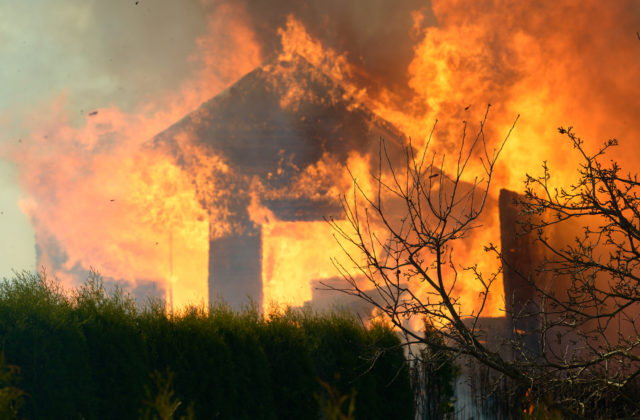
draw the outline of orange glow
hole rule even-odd
[[[522,116],[504,150],[493,186],[495,197],[500,187],[520,191],[525,173],[539,174],[543,160],[549,163],[555,185],[570,185],[575,179],[576,157],[569,143],[557,133],[557,127],[573,125],[586,142],[588,150],[594,150],[608,138],[616,136],[621,140],[620,154],[612,156],[633,172],[640,162],[637,143],[640,88],[640,66],[638,40],[634,36],[638,19],[627,11],[633,8],[630,2],[610,4],[594,1],[577,3],[548,1],[533,4],[511,0],[502,0],[489,5],[471,0],[431,2],[438,26],[423,29],[424,38],[415,46],[415,57],[409,69],[411,87],[416,95],[411,101],[413,112],[389,111],[387,103],[378,103],[378,111],[398,126],[419,145],[431,127],[424,122],[440,119],[433,146],[441,153],[455,153],[460,137],[459,121],[478,122],[488,102],[492,104],[487,134],[495,142],[503,138],[518,113]],[[498,210],[489,208],[484,226],[457,250],[458,259],[493,272],[497,267],[497,261],[482,252],[482,245],[488,242],[499,243]],[[487,315],[499,315],[501,306],[501,285],[496,284]],[[464,281],[464,301],[476,301],[474,283]],[[469,174],[474,175],[479,171],[473,167]]]
[[[593,0],[579,5],[568,2],[543,2],[534,6],[512,0],[505,0],[488,5],[470,0],[456,1],[433,1],[433,10],[438,23],[437,27],[421,27],[425,19],[419,11],[413,12],[412,36],[416,39],[415,56],[408,70],[414,97],[404,99],[404,108],[398,109],[392,100],[393,93],[384,91],[371,98],[352,78],[354,70],[343,55],[326,48],[306,34],[302,25],[291,17],[282,33],[285,54],[299,54],[343,85],[354,102],[367,105],[413,139],[413,144],[419,148],[424,144],[436,118],[440,121],[431,146],[439,153],[454,155],[460,140],[462,120],[468,121],[472,130],[477,128],[488,103],[492,104],[486,133],[492,147],[503,139],[518,113],[521,118],[502,155],[493,184],[493,198],[501,187],[520,191],[525,173],[538,173],[542,162],[547,161],[552,169],[555,185],[568,185],[574,180],[575,160],[570,145],[557,134],[557,126],[573,124],[592,150],[612,135],[621,138],[623,153],[612,156],[628,168],[638,167],[640,154],[627,152],[636,149],[638,102],[640,95],[638,49],[633,17],[626,11],[632,6],[628,1],[609,6]],[[461,265],[478,264],[478,268],[487,275],[498,269],[498,261],[482,249],[488,242],[499,243],[498,208],[489,207],[482,226],[454,250]],[[481,291],[468,272],[460,271],[457,293],[472,311]],[[502,286],[498,280],[493,287],[484,315],[499,316],[502,312]],[[464,179],[471,180],[480,172],[480,161],[476,160]],[[358,179],[366,185],[369,181],[366,173]]]
[[[330,226],[325,222],[285,222],[274,220],[263,225],[263,265],[264,307],[268,309],[274,305],[286,305],[301,306],[306,301],[310,301],[312,296],[310,281],[335,277],[336,271],[330,259],[339,249],[333,236]]]
[[[336,277],[338,273],[333,261],[337,261],[353,275],[359,274],[356,268],[348,261],[345,250],[356,257],[358,250],[351,244],[340,243],[336,240],[334,231],[327,221],[292,222],[279,220],[273,213],[259,203],[259,199],[254,194],[249,210],[252,220],[262,226],[262,248],[263,307],[267,312],[282,305],[301,306],[312,298],[311,282]],[[344,168],[336,168],[324,160],[306,169],[294,184],[292,190],[308,198],[322,198],[315,195],[317,179],[329,179],[335,189],[328,194],[333,198],[353,187],[352,180]],[[363,156],[353,154],[349,159],[348,165],[355,177],[365,180],[365,186],[370,177],[368,163]],[[348,231],[347,221],[338,221],[337,225]]]
[[[575,157],[568,143],[556,133],[559,125],[573,125],[591,150],[611,135],[621,138],[621,153],[613,157],[632,172],[640,163],[637,143],[640,89],[640,49],[629,1],[610,3],[593,0],[580,2],[499,0],[489,4],[473,0],[431,1],[438,26],[425,27],[427,20],[420,10],[411,14],[413,25],[407,28],[415,42],[413,60],[406,70],[412,95],[398,102],[395,92],[382,90],[370,94],[354,75],[364,70],[349,62],[347,55],[326,47],[307,33],[302,22],[290,15],[279,33],[281,40],[280,60],[302,57],[317,69],[316,77],[329,78],[340,86],[326,97],[312,99],[330,105],[339,99],[348,101],[353,108],[366,107],[398,128],[419,149],[423,148],[435,121],[439,120],[430,148],[448,156],[445,172],[452,173],[463,121],[468,121],[470,134],[476,130],[488,103],[492,103],[486,133],[492,147],[505,137],[517,114],[522,116],[503,152],[493,183],[492,199],[481,226],[453,250],[460,277],[454,292],[462,301],[466,315],[478,309],[482,289],[461,266],[476,265],[486,275],[498,269],[496,257],[484,252],[483,245],[500,242],[497,203],[498,188],[521,190],[524,173],[538,173],[542,161],[548,161],[556,184],[569,185],[575,168]],[[214,178],[234,172],[222,157],[198,149],[187,133],[175,138],[184,152],[186,172],[170,157],[142,148],[146,141],[259,65],[263,56],[243,10],[229,5],[220,5],[210,19],[209,34],[198,40],[198,53],[192,59],[200,65],[193,78],[176,94],[154,100],[134,115],[111,107],[103,108],[80,129],[71,128],[64,110],[64,98],[44,111],[30,140],[8,152],[21,167],[23,190],[29,192],[22,205],[36,228],[41,253],[38,265],[51,266],[58,257],[49,245],[58,244],[68,257],[58,275],[71,283],[73,267],[94,267],[106,276],[124,280],[150,279],[166,285],[170,278],[176,307],[207,299],[208,238],[232,234],[237,227],[228,224],[224,206],[217,204],[234,191],[217,191]],[[323,200],[354,192],[349,173],[327,154],[316,163],[300,170],[286,191],[269,189],[263,179],[247,180],[252,192],[251,219],[262,228],[262,279],[265,310],[273,303],[299,305],[311,298],[310,281],[338,275],[329,257],[343,258],[343,252],[334,239],[329,225],[321,221],[292,222],[279,220],[259,201],[287,196]],[[293,110],[314,94],[302,81],[280,76],[277,83],[287,80],[279,106]],[[376,191],[368,156],[351,154],[347,166],[369,197]],[[502,286],[499,279],[493,286],[484,316],[502,316]],[[481,172],[480,159],[475,159],[464,180],[469,181]],[[419,295],[428,293],[422,284],[413,286]],[[371,226],[381,238],[385,229]]]
[[[268,222],[263,224],[263,264],[264,308],[274,304],[287,304],[300,305],[311,298],[310,280],[335,277],[337,271],[328,257],[339,258],[351,275],[359,274],[352,263],[345,261],[344,252],[332,236],[331,228],[326,223],[296,222],[279,222],[271,215]],[[423,75],[432,84],[436,83],[438,90],[430,89],[429,104],[432,113],[418,118],[401,110],[392,109],[390,104],[382,102],[384,94],[374,98],[368,98],[365,91],[352,82],[352,69],[345,57],[323,46],[307,34],[301,24],[290,16],[285,30],[279,31],[282,38],[285,59],[293,55],[300,55],[345,88],[344,98],[348,98],[356,106],[374,107],[380,117],[389,119],[406,132],[418,136],[418,147],[433,127],[424,121],[439,113],[438,98],[445,98],[455,90],[454,81],[447,81],[454,69],[447,70],[446,60],[435,64],[440,74],[434,83],[429,75]],[[474,233],[463,243],[458,244],[455,251],[456,260],[468,266],[477,263],[480,270],[488,275],[499,267],[495,258],[486,254],[482,248],[490,241],[499,242],[499,228],[496,216],[487,219],[482,229]],[[479,309],[481,285],[471,278],[472,274],[460,269],[455,293],[464,305],[463,313],[469,314]],[[352,155],[346,164],[358,183],[359,189],[369,197],[374,197],[376,183],[372,177],[368,156]],[[500,316],[502,312],[501,284],[498,280],[494,285],[483,314],[487,316]],[[329,177],[335,185],[339,185],[338,193],[344,193],[349,200],[353,195],[353,185],[349,174],[343,170],[340,177]],[[280,106],[291,107],[298,97],[309,93],[292,82],[291,92]],[[417,283],[411,286],[420,297],[425,297],[430,292],[423,284]],[[371,226],[378,238],[384,238],[388,235],[383,225],[375,224]],[[422,81],[417,78],[411,80],[417,89]],[[453,54],[458,47],[453,45],[446,50]],[[357,249],[348,249],[353,256],[359,255]],[[417,25],[420,21],[419,16],[415,16]],[[350,230],[343,221],[346,232]],[[412,68],[417,67],[414,61]]]
[[[366,97],[366,90],[359,88],[350,81],[354,70],[344,54],[341,54],[330,48],[323,47],[320,41],[313,39],[306,31],[303,25],[290,14],[287,19],[286,27],[278,31],[281,37],[282,45],[282,51],[279,59],[288,60],[297,55],[303,57],[319,70],[322,75],[327,76],[338,82],[345,91],[344,95],[345,99],[352,99],[356,98],[360,101],[364,101]]]
[[[198,40],[199,54],[193,57],[196,76],[185,83],[180,91],[146,104],[134,115],[112,107],[102,108],[87,116],[84,128],[71,128],[63,96],[55,104],[34,111],[31,126],[37,127],[28,140],[4,150],[21,168],[21,188],[27,193],[20,206],[30,218],[37,232],[37,242],[40,252],[37,264],[45,267],[70,287],[84,280],[77,274],[92,267],[106,277],[126,281],[135,286],[138,280],[153,281],[172,298],[176,310],[188,304],[208,304],[207,272],[209,239],[209,214],[201,206],[197,188],[199,180],[184,172],[170,157],[145,149],[144,144],[162,130],[260,64],[260,51],[249,28],[244,23],[244,11],[223,4],[211,16],[208,34]],[[212,230],[221,229],[215,209],[209,209],[213,219]],[[216,162],[218,168],[225,171],[224,164]]]
[[[620,2],[613,5],[590,0],[579,4],[571,2],[539,2],[534,5],[511,0],[502,0],[489,6],[470,0],[455,1],[433,1],[433,9],[438,22],[438,27],[425,28],[423,38],[416,46],[414,59],[409,69],[411,86],[416,94],[413,103],[428,104],[428,112],[408,118],[406,114],[394,121],[416,140],[424,139],[424,117],[432,121],[436,117],[446,124],[452,125],[461,120],[478,121],[487,103],[494,104],[491,119],[491,134],[503,136],[518,113],[522,115],[514,135],[506,147],[501,170],[500,186],[518,190],[525,172],[536,172],[543,160],[549,161],[560,183],[569,183],[574,166],[567,159],[571,154],[571,146],[557,135],[557,126],[573,125],[594,148],[612,135],[627,140],[623,147],[635,149],[634,140],[638,133],[637,116],[640,85],[632,81],[637,79],[639,70],[635,21],[628,11],[633,8],[630,2]],[[457,132],[446,127],[438,146],[443,152],[455,149]],[[637,154],[626,153],[623,160],[629,167],[637,164]]]

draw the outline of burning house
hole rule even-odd
[[[231,87],[212,99],[154,138],[150,147],[161,150],[175,157],[177,164],[193,177],[201,204],[207,211],[210,219],[208,280],[209,302],[221,298],[236,308],[249,297],[259,303],[263,301],[263,279],[262,226],[269,218],[287,222],[320,222],[329,217],[341,218],[341,208],[336,190],[343,180],[344,168],[352,156],[359,156],[368,161],[377,157],[381,138],[385,140],[389,153],[397,155],[404,141],[399,131],[350,97],[340,85],[300,56],[294,56],[287,60],[277,57],[246,75]],[[317,259],[329,257],[318,250]],[[212,164],[202,156],[216,157]]]
[[[271,218],[286,222],[321,222],[326,218],[340,218],[342,211],[336,190],[350,157],[356,154],[370,161],[377,158],[380,139],[384,139],[388,150],[398,159],[404,136],[392,125],[352,99],[339,84],[299,55],[287,60],[276,57],[249,73],[225,91],[208,101],[154,138],[148,147],[170,154],[196,185],[199,201],[209,215],[208,300],[212,303],[221,298],[236,308],[252,299],[260,305],[264,300],[263,285],[269,280],[263,266],[263,226]],[[527,305],[533,295],[531,288],[517,273],[531,271],[538,260],[533,242],[516,235],[518,211],[513,202],[516,194],[503,190],[500,196],[499,209],[502,243],[511,266],[505,270],[504,285],[508,312],[516,306]],[[318,301],[320,305],[335,300],[322,287],[323,280],[336,283],[336,277],[306,279],[312,291],[308,300]],[[504,320],[496,318],[501,332],[490,340],[499,341],[504,332]],[[516,329],[531,329],[534,325],[517,325]],[[329,257],[316,249],[318,259]],[[349,301],[355,308],[359,302]],[[334,171],[318,170],[329,167]]]
[[[351,98],[339,84],[299,55],[286,60],[276,57],[262,65],[155,137],[148,147],[170,154],[196,185],[199,201],[209,215],[208,299],[211,303],[221,298],[234,307],[239,307],[251,298],[260,305],[264,300],[264,286],[272,273],[264,269],[263,228],[273,219],[285,222],[320,222],[329,217],[340,218],[342,210],[336,190],[351,155],[363,156],[370,162],[378,157],[379,139],[384,139],[396,160],[405,139],[397,129]],[[500,216],[502,244],[509,264],[504,273],[504,292],[507,312],[530,304],[535,292],[520,273],[532,271],[541,258],[540,251],[530,239],[518,236],[518,210],[514,204],[515,194],[503,189],[498,203],[489,204]],[[306,278],[311,293],[306,301],[312,300],[320,306],[339,301],[362,313],[367,311],[362,302],[322,290],[325,282],[335,283],[339,280],[331,275],[324,278]],[[519,321],[512,328],[502,316],[482,321],[490,335],[486,340],[496,346],[513,330],[532,330],[536,320]],[[318,259],[328,259],[321,249],[314,249]]]
[[[274,260],[296,260],[299,270],[311,271],[295,303],[312,299],[311,282],[336,276],[330,264],[310,270],[314,256],[299,257],[296,247],[326,248],[331,238],[319,240],[321,218],[340,214],[336,194],[348,190],[349,175],[342,168],[375,158],[379,138],[399,145],[404,135],[423,142],[436,118],[442,119],[433,148],[439,154],[452,152],[458,139],[457,122],[475,120],[487,102],[495,103],[490,118],[492,134],[506,131],[518,113],[524,115],[502,155],[501,180],[504,187],[518,190],[523,173],[533,173],[544,159],[555,169],[559,184],[569,184],[570,148],[554,135],[557,126],[572,123],[589,142],[609,136],[633,138],[637,109],[635,85],[637,39],[627,6],[585,8],[572,5],[561,13],[555,8],[536,8],[543,18],[531,21],[531,6],[514,2],[508,9],[465,2],[408,3],[347,8],[336,2],[318,9],[301,4],[237,7],[236,2],[201,11],[210,26],[194,44],[191,69],[167,91],[153,93],[131,109],[105,99],[90,104],[100,112],[84,113],[86,106],[52,104],[51,117],[31,126],[29,141],[17,142],[9,156],[19,170],[20,187],[27,195],[21,206],[36,231],[37,266],[47,266],[68,285],[77,285],[92,266],[107,278],[134,286],[151,283],[159,294],[172,287],[178,306],[200,297],[220,295],[236,306],[252,295],[258,302],[290,294],[292,281],[272,282],[274,275],[289,276]],[[496,200],[493,196],[492,218],[472,244],[461,244],[460,260],[474,262],[491,272],[493,261],[482,252],[482,245],[497,238],[500,230]],[[599,39],[626,39],[614,48],[605,43],[583,43],[597,31]],[[464,287],[462,301],[473,307],[478,291]],[[499,317],[504,304],[498,297],[484,309]],[[620,160],[626,168],[637,164],[637,154],[627,153]],[[580,27],[562,25],[567,15],[580,16]],[[154,159],[149,150],[164,152],[168,159]],[[124,74],[133,74],[128,52]],[[160,61],[140,74],[166,67]],[[613,67],[621,79],[609,77]],[[85,120],[77,125],[78,110]],[[598,71],[582,72],[596,64]],[[132,84],[129,91],[145,91]],[[304,231],[304,240],[292,241]],[[568,87],[560,95],[557,86]]]
[[[25,194],[19,205],[34,229],[38,267],[45,267],[68,286],[78,286],[92,266],[110,281],[141,295],[166,296],[177,307],[223,299],[236,308],[251,299],[265,307],[272,301],[299,306],[310,300],[322,305],[341,300],[366,312],[346,297],[320,290],[323,283],[339,284],[329,257],[341,252],[323,219],[343,216],[338,196],[354,187],[346,167],[368,176],[377,166],[379,141],[383,138],[394,162],[409,136],[422,148],[437,117],[441,120],[430,147],[439,156],[454,154],[459,144],[459,122],[472,126],[481,119],[486,102],[494,103],[486,129],[487,139],[510,130],[515,115],[523,115],[501,154],[493,185],[520,191],[524,174],[536,174],[544,160],[553,171],[553,182],[560,186],[572,184],[575,166],[571,144],[557,137],[557,126],[574,125],[588,150],[599,150],[601,139],[615,137],[627,141],[625,151],[611,156],[625,168],[637,167],[638,108],[637,9],[631,2],[579,4],[485,3],[466,0],[457,2],[356,2],[345,8],[343,2],[287,2],[256,4],[249,2],[194,2],[188,9],[204,26],[191,34],[180,71],[169,63],[174,33],[185,34],[190,22],[173,27],[147,20],[147,44],[107,19],[107,31],[96,31],[95,45],[75,33],[54,42],[56,48],[79,42],[62,61],[73,67],[29,74],[15,64],[20,83],[56,89],[85,75],[71,96],[32,105],[20,120],[26,132],[2,150],[17,170],[16,182]],[[513,204],[516,193],[490,191],[481,225],[456,246],[456,267],[474,264],[484,273],[496,272],[499,264],[482,246],[501,238],[505,267],[486,303],[462,269],[454,293],[468,314],[482,307],[486,343],[498,346],[505,337],[538,329],[540,320],[526,314],[536,310],[533,277],[546,255],[532,237],[518,234],[519,209]],[[105,16],[101,5],[63,14],[75,24],[54,26],[94,30],[87,13]],[[41,63],[32,56],[40,51],[48,61],[51,48],[24,47],[20,36],[6,43],[30,64]],[[137,56],[130,47],[137,44],[145,52],[154,44],[158,60],[131,60]],[[162,5],[135,7],[136,12],[118,15],[137,19]],[[155,89],[140,85],[157,68]],[[443,164],[440,173],[456,173],[455,163]],[[565,241],[568,234],[558,227],[551,235]],[[78,51],[92,51],[90,59],[76,60]],[[56,83],[39,80],[45,75],[56,77]],[[171,24],[179,22],[171,13],[164,13]],[[131,28],[143,28],[138,20],[130,20]],[[419,292],[427,296],[429,291],[418,283]],[[80,63],[95,63],[90,72]],[[179,74],[171,84],[166,75]],[[553,279],[561,290],[563,279]],[[28,99],[19,88],[14,94]],[[111,63],[115,51],[123,54]]]

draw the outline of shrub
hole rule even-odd
[[[57,282],[49,280],[45,274],[24,274],[0,283],[0,341],[8,362],[21,368],[21,388],[25,393],[22,415],[29,418],[135,419],[139,416],[177,418],[274,419],[284,418],[318,419],[327,389],[335,390],[336,395],[350,395],[351,411],[357,419],[408,418],[412,415],[411,393],[399,339],[388,327],[377,325],[367,329],[347,313],[314,314],[310,311],[288,310],[263,318],[254,307],[238,313],[224,306],[216,306],[210,310],[194,307],[177,314],[168,314],[161,302],[150,302],[145,309],[137,309],[134,301],[120,289],[106,291],[100,276],[93,272],[85,284],[70,294],[65,294]]]
[[[91,378],[87,344],[81,327],[74,316],[71,302],[64,295],[58,283],[48,280],[44,273],[36,274],[17,274],[11,281],[0,283],[0,338],[7,362],[20,367],[22,375],[22,386],[27,395],[23,412],[26,417],[42,419],[67,417],[72,418],[89,409],[91,401],[88,397],[95,392]]]

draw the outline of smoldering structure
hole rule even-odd
[[[262,236],[260,224],[250,212],[251,206],[257,203],[280,221],[319,221],[329,217],[341,218],[341,208],[337,195],[331,192],[353,153],[373,159],[379,158],[380,139],[384,139],[388,153],[393,159],[398,158],[405,140],[397,129],[351,98],[340,85],[300,56],[293,56],[286,60],[276,57],[245,76],[225,91],[207,102],[153,139],[151,147],[170,153],[182,168],[193,176],[201,204],[207,209],[211,221],[209,256],[209,303],[221,298],[236,308],[246,302],[248,297],[262,303]]]
[[[381,139],[385,140],[392,159],[401,159],[403,135],[389,123],[352,99],[339,84],[299,55],[284,60],[276,56],[154,138],[150,146],[170,154],[185,171],[192,175],[201,204],[209,212],[210,226],[208,280],[209,302],[222,298],[233,307],[240,307],[249,298],[262,303],[262,228],[250,210],[257,202],[280,221],[321,221],[327,217],[342,218],[341,206],[332,190],[350,155],[354,153],[367,157],[375,169]],[[499,200],[502,245],[507,263],[504,274],[505,301],[507,313],[521,312],[530,306],[535,294],[532,286],[522,277],[522,273],[531,273],[541,261],[541,253],[531,238],[518,236],[518,210],[514,203],[517,194],[503,190]],[[515,325],[507,326],[504,319],[486,319],[487,331],[501,332],[487,340],[497,342],[506,334],[535,328],[535,318],[520,317]],[[319,279],[309,279],[313,289],[313,299],[324,302],[330,300]],[[318,167],[330,168],[328,172],[318,173]],[[356,308],[359,303],[346,299]],[[337,279],[325,279],[335,283]]]
[[[537,269],[542,266],[544,259],[544,251],[537,241],[533,232],[523,233],[522,225],[524,221],[517,203],[520,197],[517,193],[503,189],[499,197],[501,244],[503,255],[503,278],[506,315],[512,328],[511,334],[525,336],[526,344],[532,352],[539,352],[539,344],[535,336],[531,332],[538,329],[538,325],[535,282]]]
[[[407,142],[396,128],[351,98],[339,84],[301,57],[295,56],[287,60],[276,57],[247,75],[221,94],[213,98],[153,139],[149,147],[168,153],[193,179],[202,206],[208,211],[210,222],[208,281],[209,303],[222,298],[233,307],[240,307],[249,297],[260,304],[263,297],[262,228],[254,213],[256,204],[267,210],[267,216],[283,221],[320,221],[327,217],[342,218],[342,209],[333,190],[352,153],[367,156],[371,167],[376,169],[381,137],[385,140],[390,158],[396,162],[402,162],[402,146]],[[505,263],[503,279],[506,317],[483,317],[478,323],[483,340],[489,348],[497,349],[507,358],[517,357],[504,343],[524,335],[531,352],[539,351],[534,332],[539,328],[535,312],[536,291],[532,283],[536,268],[543,262],[544,252],[532,236],[521,234],[521,217],[514,192],[502,190],[497,203],[489,197],[488,211],[499,211],[501,240]],[[364,315],[371,314],[371,305],[358,298],[327,289],[342,287],[341,278],[309,279],[313,305],[318,308],[338,303]],[[457,409],[473,414],[480,412],[472,390],[483,392],[483,373],[466,372],[474,384],[463,383],[463,375],[456,385],[459,395]]]

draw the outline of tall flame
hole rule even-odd
[[[208,34],[198,39],[199,54],[193,58],[198,68],[194,78],[184,84],[180,91],[149,103],[133,115],[113,107],[102,108],[86,116],[85,127],[71,128],[69,117],[64,110],[64,98],[38,113],[47,117],[36,122],[30,139],[5,150],[20,167],[22,188],[27,194],[20,205],[36,228],[39,253],[38,265],[54,270],[54,274],[69,284],[77,282],[76,274],[93,266],[104,276],[134,284],[140,280],[154,281],[172,297],[172,304],[177,307],[192,303],[207,303],[207,268],[209,239],[209,221],[207,213],[201,206],[194,181],[168,156],[144,149],[145,142],[260,63],[260,51],[249,28],[244,25],[243,10],[222,4],[211,15]]]
[[[408,11],[414,23],[405,29],[415,41],[413,59],[406,71],[409,87],[400,99],[393,90],[370,89],[362,76],[367,67],[353,65],[353,57],[327,47],[307,32],[303,23],[291,15],[279,32],[282,43],[280,59],[303,56],[318,72],[342,86],[332,94],[357,106],[367,107],[402,131],[417,148],[424,147],[435,119],[440,120],[431,145],[438,153],[454,154],[459,144],[462,120],[477,128],[488,103],[492,104],[486,135],[495,141],[502,139],[518,114],[522,115],[502,155],[493,188],[504,187],[519,190],[525,173],[535,173],[543,160],[548,162],[557,184],[570,184],[575,166],[570,145],[555,133],[559,125],[573,125],[592,148],[611,135],[620,138],[622,146],[615,158],[631,170],[640,163],[636,142],[640,112],[640,43],[637,38],[640,8],[633,0],[606,3],[594,0],[579,2],[549,0],[533,3],[509,0],[488,3],[470,0],[433,0],[432,7],[438,26],[429,26],[423,9]],[[176,94],[155,100],[133,115],[111,107],[102,108],[79,129],[72,129],[64,112],[64,98],[46,110],[48,117],[34,132],[30,141],[8,151],[20,166],[23,191],[28,193],[21,206],[37,229],[41,265],[54,265],[63,258],[58,275],[68,275],[76,268],[93,266],[107,276],[125,280],[152,279],[173,291],[177,306],[205,297],[208,235],[227,234],[234,227],[222,224],[224,208],[215,209],[215,198],[202,209],[204,185],[216,197],[224,192],[211,189],[211,174],[230,171],[223,159],[190,152],[197,170],[186,174],[170,157],[142,148],[144,142],[261,63],[262,52],[243,8],[221,3],[210,17],[209,34],[198,40],[198,54],[192,58],[201,65],[199,73]],[[265,307],[274,302],[300,305],[311,297],[310,281],[337,275],[329,257],[343,254],[325,222],[281,222],[255,199],[250,208],[251,218],[263,228],[263,279]],[[483,252],[483,244],[499,241],[498,210],[490,204],[483,226],[455,249],[458,260],[486,271],[497,270],[497,260]],[[349,173],[323,158],[317,164],[303,170],[294,184],[297,193],[311,197],[318,185],[331,184],[330,194],[346,193],[353,187]],[[364,189],[372,190],[371,169],[366,157],[353,155],[347,164]],[[456,292],[471,309],[477,306],[481,289],[463,277]],[[293,107],[309,93],[293,79],[280,106]],[[497,283],[485,315],[501,315],[501,287]],[[253,183],[256,197],[278,191],[260,191],[259,183]],[[470,170],[470,179],[481,169],[479,160]],[[187,149],[192,142],[186,137],[180,140]]]

